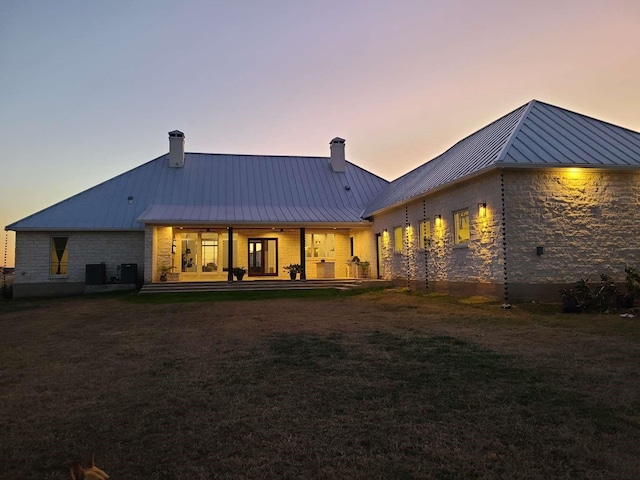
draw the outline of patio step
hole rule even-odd
[[[147,284],[142,287],[139,294],[155,293],[204,292],[239,291],[300,290],[323,289],[332,289],[347,290],[355,288],[364,288],[385,287],[388,282],[374,280],[344,279],[342,280],[310,280],[304,281],[298,280],[294,281],[286,280],[259,280],[235,282],[167,282]]]

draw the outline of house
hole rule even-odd
[[[578,279],[606,273],[621,281],[625,265],[640,265],[639,225],[636,219],[640,203],[640,134],[629,130],[534,100],[465,138],[445,152],[391,183],[345,160],[345,141],[338,137],[330,142],[330,157],[290,157],[184,153],[184,133],[177,131],[169,132],[169,153],[6,227],[16,232],[16,263],[15,296],[82,293],[91,269],[104,281],[151,283],[159,281],[162,267],[170,267],[177,281],[231,281],[233,266],[246,266],[249,279],[288,277],[282,266],[301,263],[306,278],[341,278],[355,275],[347,262],[353,254],[370,263],[370,276],[393,280],[398,285],[443,292],[487,295],[507,300],[538,299],[557,300],[557,289]]]
[[[16,264],[18,272],[14,296],[71,294],[84,292],[88,277],[98,275],[98,283],[112,281],[129,284],[158,282],[163,267],[171,267],[175,279],[181,281],[232,281],[232,268],[242,266],[248,269],[248,278],[290,278],[283,267],[289,264],[305,265],[303,278],[340,278],[352,274],[347,261],[354,254],[364,259],[375,252],[372,222],[361,217],[364,206],[389,182],[345,160],[345,140],[336,137],[330,142],[330,157],[289,157],[185,153],[185,137],[181,131],[169,132],[169,153],[6,227],[16,231]]]
[[[511,300],[537,300],[559,301],[558,289],[583,278],[598,280],[600,272],[611,275],[614,280],[623,281],[625,265],[640,267],[640,133],[635,132],[534,100],[467,137],[442,154],[389,184],[368,205],[362,216],[373,219],[382,276],[407,286],[467,295],[478,294]]]

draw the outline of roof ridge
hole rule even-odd
[[[508,150],[512,145],[521,129],[533,106],[538,100],[533,99],[527,103],[525,109],[510,135],[497,156],[494,164],[502,163],[506,154]]]
[[[631,129],[624,126],[613,123],[609,121],[605,120],[573,110],[568,109],[560,106],[541,101],[535,100],[537,103],[556,109],[584,118],[607,125],[636,134],[640,134],[640,131]]]

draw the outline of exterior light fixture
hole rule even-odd
[[[436,225],[440,225],[442,220],[442,216],[440,215],[435,215],[435,221]]]
[[[478,209],[479,217],[481,218],[485,218],[486,216],[486,203],[479,203],[478,205]]]
[[[173,238],[172,243],[172,254],[175,254],[176,252],[176,240],[177,239]]]
[[[129,197],[128,195],[128,204],[130,204],[130,206],[133,202],[134,197],[130,195]]]

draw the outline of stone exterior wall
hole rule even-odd
[[[451,293],[484,294],[511,301],[532,300],[559,301],[558,290],[585,277],[597,282],[601,273],[609,275],[617,282],[623,283],[625,266],[640,267],[640,223],[637,219],[640,212],[640,173],[616,172],[566,168],[545,170],[523,169],[498,171],[400,206],[376,216],[373,232],[382,234],[383,245],[381,262],[383,277],[399,285]],[[453,212],[468,207],[470,216],[470,242],[466,245],[453,245]],[[418,248],[418,224],[423,217],[431,221],[431,244],[425,251]],[[393,227],[407,225],[403,232],[402,253],[394,253]],[[502,188],[504,184],[505,214],[504,249],[502,227]],[[486,218],[480,218],[478,203],[487,203]],[[439,227],[434,220],[434,215],[443,215]]]
[[[124,263],[134,263],[138,265],[138,276],[141,283],[144,272],[144,234],[140,232],[57,232],[53,234],[46,232],[16,232],[16,267],[14,289],[14,297],[37,295],[55,295],[83,293],[86,280],[86,264],[106,263],[106,280],[119,275],[118,267]],[[51,236],[68,237],[68,275],[54,276],[50,275],[51,253]]]
[[[533,285],[548,285],[554,289],[547,289],[547,298],[558,301],[557,288],[584,278],[597,281],[601,273],[609,275],[617,282],[624,281],[624,266],[640,267],[640,223],[637,218],[640,211],[640,173],[598,171],[590,169],[559,169],[546,171],[532,170],[505,171],[506,232],[508,271],[508,283],[515,292]],[[536,247],[543,247],[542,255],[537,255]]]
[[[476,292],[479,284],[486,284],[482,290],[492,292],[502,285],[504,277],[501,220],[502,211],[500,174],[495,172],[445,190],[441,191],[375,216],[373,232],[382,234],[382,252],[381,265],[382,277],[398,284],[415,288],[428,288],[435,291]],[[468,208],[470,220],[470,240],[467,244],[455,245],[453,237],[454,212]],[[420,222],[427,218],[431,230],[426,249],[420,249]],[[394,251],[394,227],[403,227],[403,242],[400,254]],[[487,204],[485,217],[481,219],[478,204]],[[436,220],[437,215],[441,216],[441,220]]]

